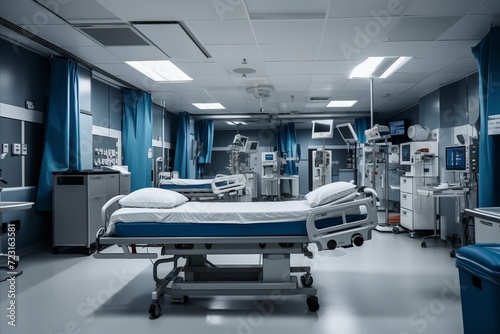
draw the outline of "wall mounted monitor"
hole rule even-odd
[[[446,170],[451,171],[467,171],[467,165],[468,158],[467,153],[467,147],[463,145],[461,146],[453,146],[445,148],[445,152],[446,156],[445,163]]]
[[[337,128],[342,137],[346,143],[354,143],[358,142],[358,138],[351,124],[349,123],[342,123],[344,124],[340,124],[336,125]]]
[[[333,131],[334,127],[333,124],[333,120],[314,120],[316,121],[312,121],[312,139],[331,138],[333,137]]]
[[[256,153],[259,145],[259,141],[249,141],[251,140],[247,141],[244,147],[244,153]]]
[[[398,120],[387,121],[387,125],[389,128],[390,133],[391,137],[405,136],[406,134],[407,128],[407,124],[406,120],[402,119]]]

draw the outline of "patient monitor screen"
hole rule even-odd
[[[466,146],[455,146],[453,147],[446,147],[446,170],[466,170],[466,164],[467,160],[466,151]]]

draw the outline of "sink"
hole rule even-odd
[[[0,202],[0,212],[14,210],[22,210],[29,209],[33,206],[34,202],[11,202],[5,201],[7,202]]]

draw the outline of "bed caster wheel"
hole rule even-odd
[[[319,310],[319,305],[318,298],[315,296],[308,296],[306,302],[310,311],[315,312]]]
[[[185,295],[187,296],[183,296],[182,299],[182,303],[184,304],[188,302],[189,300],[189,296]]]
[[[399,234],[400,232],[399,228],[397,227],[393,227],[393,233],[395,234]]]
[[[337,242],[334,240],[329,240],[327,243],[327,248],[330,250],[334,250],[337,246]]]
[[[450,257],[452,258],[456,258],[456,251],[455,250],[451,250],[450,253]]]
[[[313,283],[313,279],[311,275],[309,273],[302,275],[300,278],[301,282],[304,287],[311,287]]]
[[[88,256],[92,254],[92,249],[88,247],[85,247],[83,251],[84,255]]]
[[[154,302],[150,305],[149,309],[150,319],[158,319],[161,314],[161,306],[158,302]]]
[[[422,249],[423,248],[426,248],[426,243],[424,240],[421,244]]]

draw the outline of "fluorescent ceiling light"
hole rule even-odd
[[[333,100],[328,103],[327,107],[351,107],[358,102],[356,101],[358,100]]]
[[[399,57],[393,64],[389,66],[389,68],[379,77],[382,78],[387,78],[401,67],[412,58],[410,57]]]
[[[412,58],[410,57],[369,57],[362,63],[357,66],[351,73],[350,78],[387,78]]]
[[[225,107],[219,103],[192,103],[192,105],[193,105],[199,109],[204,110],[224,109],[225,109]]]
[[[253,116],[249,115],[239,115],[231,114],[229,115],[208,115],[194,116],[198,119],[233,119],[250,118]]]
[[[384,59],[384,57],[369,57],[362,63],[355,67],[350,76],[350,78],[366,78],[371,77],[371,76],[377,67]]]
[[[153,80],[159,82],[164,82],[189,81],[193,79],[188,76],[170,61],[166,60],[167,61],[126,61],[124,62],[138,71],[149,77]]]
[[[242,125],[247,125],[247,123],[246,122],[238,121],[225,121],[226,124],[231,125],[237,126]]]

